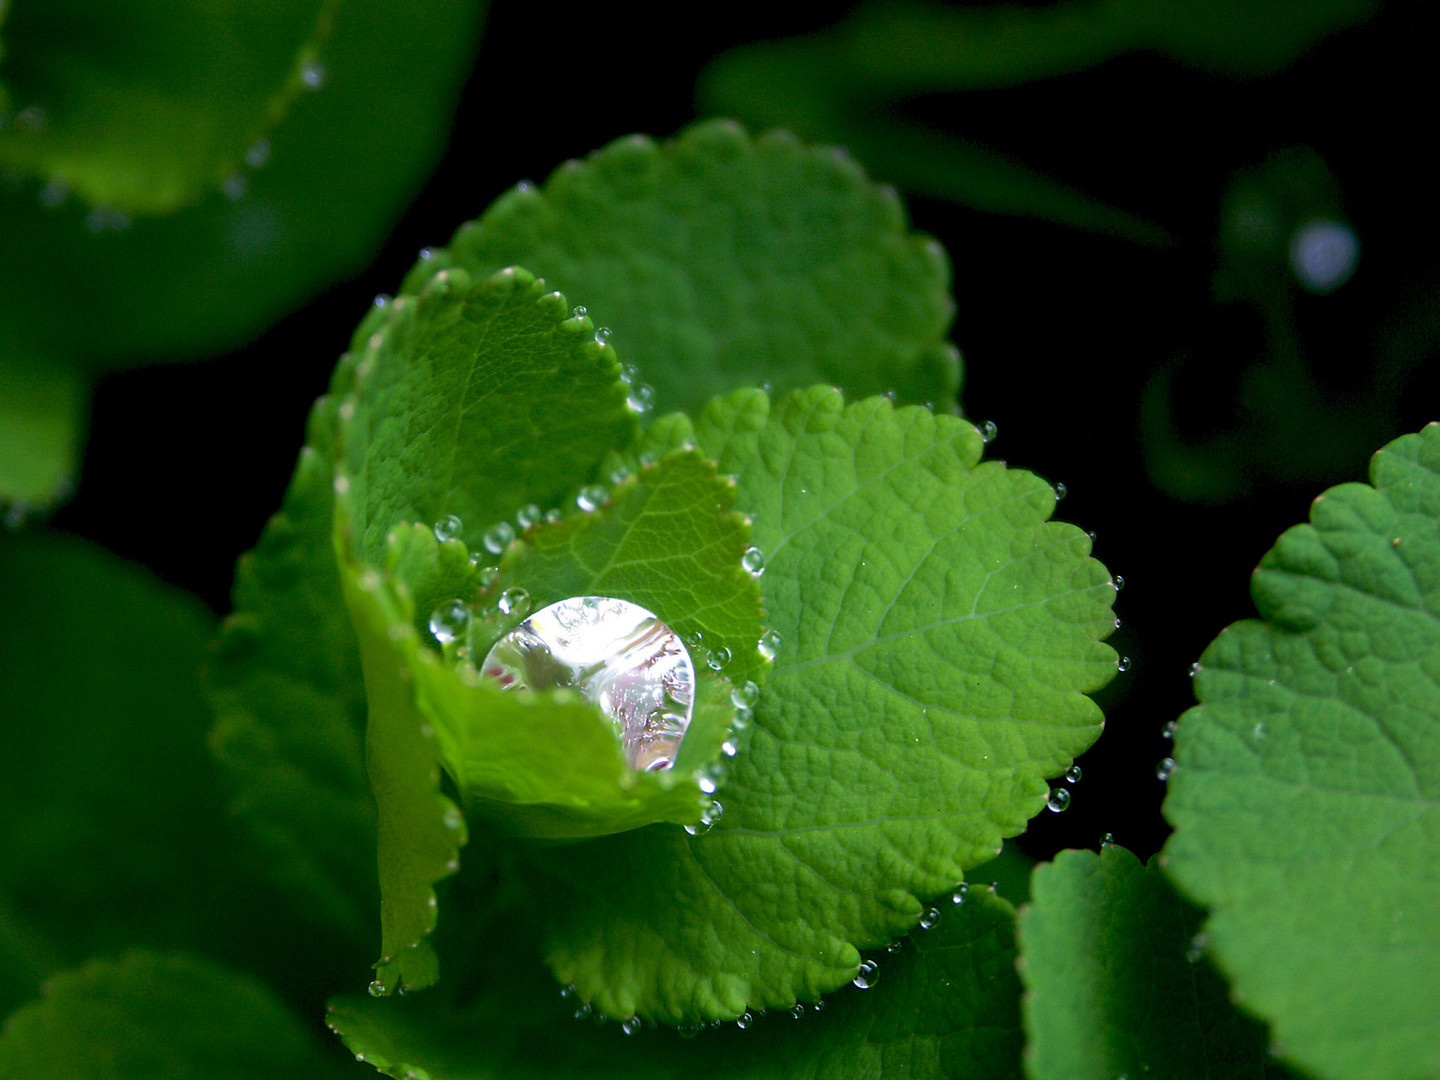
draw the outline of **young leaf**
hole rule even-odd
[[[1320,1077],[1380,1080],[1436,1074],[1440,1067],[1436,1020],[1440,1013],[1440,815],[1440,542],[1440,425],[1391,442],[1371,459],[1370,484],[1343,484],[1313,502],[1309,523],[1285,531],[1254,574],[1251,591],[1263,621],[1238,622],[1221,633],[1203,655],[1194,686],[1200,703],[1180,720],[1165,814],[1176,828],[1162,857],[1182,888],[1213,911],[1205,929],[1215,957],[1233,981],[1235,998],[1271,1022],[1277,1053]]]
[[[745,519],[730,511],[735,484],[717,476],[713,465],[692,452],[680,452],[620,483],[604,504],[559,522],[532,526],[511,550],[501,571],[474,603],[492,608],[490,618],[465,617],[467,639],[461,649],[469,661],[479,661],[499,637],[532,611],[575,597],[611,597],[641,606],[680,636],[703,643],[710,656],[739,654],[726,673],[742,683],[764,677],[764,665],[754,648],[762,629],[758,586],[741,565],[750,535]],[[702,652],[691,659],[699,678],[692,691],[694,715],[670,769],[638,772],[626,762],[610,719],[573,692],[531,693],[503,691],[468,662],[447,666],[432,661],[413,666],[418,705],[437,732],[441,759],[467,805],[500,831],[555,838],[601,835],[660,821],[694,825],[711,800],[700,785],[702,770],[720,757],[733,711],[731,682],[706,669]],[[468,559],[451,556],[427,528],[417,527],[395,536],[388,569],[415,595],[435,595],[444,611],[476,591]],[[509,609],[508,616],[493,609],[497,595]],[[444,571],[444,562],[458,563],[461,573]],[[449,576],[449,590],[431,582]]]
[[[114,960],[99,960],[55,976],[44,996],[10,1015],[0,1036],[0,1076],[44,1077],[48,1080],[146,1080],[199,1077],[209,1080],[259,1080],[273,1078],[320,1080],[341,1073],[307,1029],[264,984],[195,956],[134,951]]]
[[[13,525],[24,519],[32,509],[48,507],[71,490],[83,440],[89,390],[86,378],[68,364],[53,362],[53,358],[27,353],[21,343],[11,340],[6,342],[6,354],[0,361],[0,524]]]
[[[402,999],[341,998],[331,1003],[328,1021],[352,1050],[393,1078],[427,1074],[434,1080],[497,1080],[501,1077],[557,1080],[582,1075],[600,1080],[846,1080],[856,1077],[1020,1077],[1021,1037],[1011,909],[1005,902],[982,891],[957,907],[948,902],[936,928],[914,935],[897,953],[880,957],[877,985],[868,990],[847,987],[795,1018],[781,1013],[744,1018],[745,1029],[672,1031],[646,1029],[627,1037],[615,1024],[601,1027],[572,1018],[575,1008],[511,938],[497,934],[492,961],[508,978],[486,981],[475,999],[458,1003],[435,993]]]
[[[23,119],[0,127],[0,167],[22,170],[72,189],[87,201],[127,212],[161,213],[193,200],[242,166],[243,154],[285,113],[291,100],[316,79],[312,66],[336,5],[332,0],[256,6],[197,0],[178,5],[164,0],[111,0],[78,8],[61,4],[19,5],[7,20],[5,78],[11,105]]]
[[[1261,1079],[1269,1069],[1266,1029],[1231,1005],[1225,980],[1203,960],[1197,931],[1204,913],[1179,897],[1153,860],[1147,868],[1126,850],[1110,843],[1099,853],[1067,850],[1033,874],[1033,902],[1021,911],[1018,924],[1022,977],[1028,989],[1025,1001],[1028,1071],[1033,1080],[1156,1075]]]
[[[525,265],[614,319],[625,354],[642,362],[659,408],[700,408],[711,396],[766,378],[782,390],[821,382],[839,384],[858,396],[895,389],[906,401],[952,404],[959,387],[959,356],[943,339],[953,314],[948,267],[939,245],[907,232],[902,208],[892,192],[870,183],[858,166],[837,151],[802,146],[783,132],[752,139],[733,123],[711,122],[693,127],[668,144],[637,136],[614,142],[584,162],[570,162],[539,189],[524,183],[497,201],[480,219],[461,228],[441,257],[480,275],[514,263]],[[420,284],[413,274],[407,292]]]
[[[1057,775],[1099,734],[1100,712],[1082,693],[1100,688],[1115,672],[1114,652],[1100,642],[1113,629],[1113,588],[1080,529],[1047,522],[1055,494],[1033,475],[980,461],[982,437],[966,422],[874,399],[847,406],[835,391],[818,388],[771,402],[762,392],[740,392],[718,401],[693,425],[680,416],[660,423],[640,445],[656,452],[690,443],[741,478],[737,505],[754,519],[754,536],[765,556],[766,617],[779,636],[775,665],[755,713],[755,731],[720,794],[725,815],[703,836],[660,827],[527,855],[545,903],[545,946],[554,972],[604,1013],[682,1023],[809,1001],[853,978],[863,948],[881,945],[916,922],[923,896],[949,890],[968,868],[987,860],[1045,804],[1047,776]]]
[[[426,939],[436,922],[434,883],[455,867],[465,831],[457,808],[439,790],[439,760],[431,683],[459,676],[435,673],[436,656],[419,650],[414,592],[397,571],[404,549],[386,549],[397,528],[420,523],[446,539],[484,545],[492,524],[532,500],[553,501],[589,477],[605,448],[630,436],[635,423],[614,351],[598,338],[588,317],[571,314],[564,297],[523,271],[512,267],[473,284],[464,269],[438,269],[416,298],[399,298],[361,325],[358,333],[354,385],[339,408],[336,431],[335,540],[345,598],[359,641],[367,698],[366,761],[377,810],[383,946],[375,992],[425,987],[437,977],[434,958]]]

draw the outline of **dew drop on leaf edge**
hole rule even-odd
[[[852,984],[859,989],[869,989],[875,986],[879,978],[879,963],[874,960],[866,960],[861,962],[856,974],[852,980]]]

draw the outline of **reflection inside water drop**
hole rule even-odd
[[[693,714],[695,675],[692,659],[677,635],[650,611],[621,599],[591,596],[570,598],[547,606],[523,621],[491,647],[482,667],[483,673],[507,689],[574,689],[598,705],[614,724],[628,764],[637,771],[653,771],[670,767]]]

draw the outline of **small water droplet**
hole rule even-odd
[[[1189,677],[1193,680],[1201,669],[1201,661],[1194,661],[1189,668]]]
[[[988,445],[998,436],[998,427],[995,422],[986,420],[977,426],[984,442]]]
[[[621,1029],[625,1035],[633,1035],[640,1031],[643,1025],[641,1020],[637,1017],[631,1016],[622,1021],[621,1025]]]
[[[1110,846],[1115,843],[1115,839],[1114,834],[1110,832],[1106,832],[1101,838],[1100,842],[1100,846],[1102,849]]]
[[[753,708],[746,706],[736,708],[735,714],[731,725],[732,731],[739,732],[745,730],[753,720]]]
[[[433,527],[434,534],[437,540],[443,543],[458,538],[463,528],[463,522],[457,515],[451,514],[443,517],[436,521]]]
[[[465,823],[463,813],[456,807],[452,805],[446,808],[442,816],[443,823],[448,830],[457,831],[463,828]]]
[[[507,521],[500,521],[491,526],[484,534],[482,542],[486,550],[491,554],[497,556],[503,554],[515,537],[515,528]]]
[[[1120,656],[1117,661],[1117,670],[1120,674],[1126,672],[1130,669],[1132,662],[1130,656]]]
[[[528,504],[517,511],[516,518],[517,525],[522,531],[533,527],[540,523],[543,517],[543,510],[537,504]]]
[[[439,605],[431,614],[428,625],[430,632],[435,639],[443,644],[453,641],[462,636],[467,630],[471,616],[470,609],[458,598]]]
[[[374,296],[373,305],[376,308],[384,308],[391,303],[392,297],[387,294],[381,293]]]
[[[721,817],[724,811],[723,805],[718,800],[712,800],[704,812],[699,822],[684,826],[686,832],[693,836],[705,835]]]
[[[763,554],[758,547],[751,546],[743,553],[741,561],[742,568],[752,575],[757,577],[764,573],[765,561]]]
[[[1162,729],[1162,736],[1167,739],[1172,739],[1177,729],[1178,723],[1178,719],[1172,719],[1165,724]]]
[[[557,524],[563,520],[563,515],[560,509],[556,508],[552,508],[544,512],[543,519],[544,524]]]
[[[939,923],[941,916],[940,908],[932,907],[923,913],[918,921],[919,927],[924,930],[932,929]]]
[[[1064,780],[1070,783],[1075,783],[1081,780],[1083,774],[1080,766],[1073,765],[1064,775]]]
[[[47,208],[54,208],[63,204],[69,196],[69,183],[62,179],[56,178],[48,182],[41,190],[38,197],[40,204]]]
[[[1252,737],[1254,741],[1263,741],[1266,736],[1266,728],[1264,722],[1257,722],[1252,730]]]
[[[301,80],[304,86],[312,90],[320,89],[325,81],[327,72],[325,66],[318,59],[312,58],[305,61],[301,69]]]
[[[1117,574],[1112,576],[1112,585],[1116,592],[1120,591],[1124,588],[1125,582],[1123,576]]]
[[[696,783],[703,794],[714,794],[718,789],[718,785],[715,778],[704,773],[696,773]]]
[[[887,945],[885,950],[887,954],[894,954],[899,952],[903,946],[903,941],[899,940],[896,940]]]
[[[758,685],[753,681],[748,681],[733,688],[731,694],[731,702],[737,708],[752,708],[758,699],[760,691]]]
[[[1069,807],[1071,800],[1071,794],[1068,789],[1061,787],[1051,790],[1046,802],[1047,808],[1052,812],[1061,812]]]
[[[969,887],[968,883],[960,882],[956,887],[951,897],[952,904],[957,905],[963,904],[968,894]]]
[[[595,330],[594,339],[599,345],[606,345],[609,341],[612,335],[611,330],[607,327],[600,327]]]
[[[1056,482],[1053,486],[1053,488],[1057,502],[1063,500],[1068,492],[1066,485],[1062,482]]]
[[[813,1003],[812,1010],[818,1013],[824,1011],[826,1005],[825,1001],[822,999]]]
[[[1201,931],[1192,938],[1186,953],[1186,960],[1193,964],[1199,962],[1203,957],[1205,950],[1208,945],[1208,935]]]
[[[576,497],[576,504],[579,509],[587,513],[593,512],[608,500],[609,493],[602,485],[588,485],[581,488]]]
[[[527,591],[519,587],[512,587],[503,591],[497,601],[497,606],[500,613],[507,616],[528,614],[530,604],[530,597]]]
[[[803,1004],[798,1003],[790,1009],[790,1015],[792,1019],[799,1020],[804,1016],[806,1010]]]
[[[386,995],[386,987],[384,983],[378,979],[371,982],[368,987],[368,991],[371,996],[378,997]]]
[[[593,1007],[589,1002],[581,1001],[575,1008],[572,1014],[573,1018],[578,1021],[589,1019],[593,1013]]]
[[[1163,782],[1169,779],[1176,765],[1175,759],[1167,756],[1161,759],[1156,768],[1156,778]]]
[[[632,381],[627,399],[627,403],[632,410],[638,413],[646,413],[653,407],[656,392],[653,386],[647,383]]]
[[[773,661],[779,651],[782,644],[782,638],[778,631],[769,628],[762,634],[757,646],[760,655],[766,660]]]
[[[874,960],[865,960],[859,965],[856,976],[852,979],[852,984],[859,989],[868,989],[875,986],[879,978],[879,963]]]
[[[572,317],[577,318],[582,318],[588,314],[587,308],[583,305],[576,305],[572,311]]]
[[[731,652],[727,647],[721,646],[708,651],[706,658],[707,667],[715,671],[721,671],[731,660]]]
[[[727,739],[726,741],[721,744],[721,751],[722,755],[728,758],[736,756],[738,749],[735,743]]]

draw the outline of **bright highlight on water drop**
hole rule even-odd
[[[628,765],[639,772],[670,768],[693,715],[696,681],[693,661],[679,637],[652,613],[636,604],[616,598],[587,596],[564,599],[532,614],[492,646],[480,670],[503,688],[540,690],[570,688],[597,704],[613,722]]]

